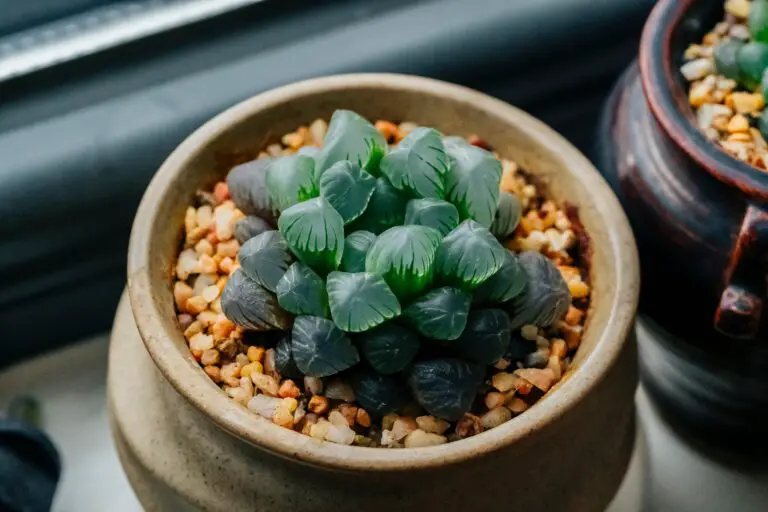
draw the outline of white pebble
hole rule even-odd
[[[176,268],[177,277],[181,280],[185,280],[192,274],[201,272],[198,263],[198,257],[195,251],[190,248],[182,251],[179,256]]]
[[[304,379],[304,385],[305,389],[308,393],[312,395],[317,395],[323,392],[323,381],[319,378],[306,376]]]
[[[415,448],[433,446],[444,444],[447,442],[446,437],[436,434],[425,432],[421,430],[415,430],[408,435],[405,439],[404,444],[406,448]]]
[[[279,398],[271,397],[261,394],[256,395],[249,401],[247,406],[249,410],[271,420],[276,410],[282,404],[282,400]]]
[[[480,419],[482,426],[487,429],[494,428],[508,421],[512,418],[512,414],[510,410],[505,407],[497,407],[484,414]]]
[[[702,58],[688,62],[681,66],[680,70],[683,75],[688,81],[692,81],[700,79],[715,72],[714,62],[712,59]]]
[[[344,425],[339,425],[331,423],[328,428],[325,438],[328,441],[339,444],[350,445],[354,442],[355,436],[355,431],[349,428],[348,424]]]

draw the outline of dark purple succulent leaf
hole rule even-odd
[[[370,414],[376,417],[398,412],[410,401],[410,394],[408,389],[400,379],[392,376],[382,375],[368,369],[361,369],[352,373],[350,377],[350,382],[354,390],[358,404]]]
[[[332,321],[322,318],[310,316],[299,316],[294,323],[292,333],[292,354],[297,366],[303,375],[314,377],[324,377],[336,374],[353,366],[359,362],[358,351],[344,332],[337,328]]]
[[[269,223],[260,217],[249,215],[237,221],[234,228],[234,235],[240,244],[243,244],[252,238],[264,232],[275,229]]]
[[[570,294],[567,284],[558,270],[547,257],[538,252],[529,251],[519,255],[518,260],[522,268],[528,277],[528,284],[524,292],[508,303],[510,307],[511,328],[515,330],[525,325],[533,325],[543,328],[551,326],[564,317],[568,310],[571,300]]]
[[[262,157],[255,160],[241,164],[231,169],[227,177],[227,182],[230,195],[236,206],[245,214],[259,216],[271,224],[276,223],[277,209],[270,199],[266,185],[266,170],[273,161],[273,157]]]
[[[290,325],[292,316],[280,307],[275,296],[256,282],[250,279],[241,269],[236,269],[229,278],[221,296],[222,311],[227,318],[244,329],[257,330],[286,330]]]
[[[411,367],[408,382],[415,399],[429,414],[450,421],[455,421],[461,418],[470,409],[485,375],[485,370],[482,365],[455,358],[442,359],[416,362]]]
[[[462,357],[468,360],[487,365],[493,364],[500,360],[506,353],[510,343],[511,333],[509,317],[505,311],[498,309],[481,309],[470,312],[466,328],[460,337],[451,343],[451,347]]]

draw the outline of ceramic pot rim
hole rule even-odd
[[[673,65],[671,45],[672,35],[683,21],[688,10],[697,0],[659,0],[646,22],[641,39],[639,61],[641,80],[645,96],[654,116],[671,139],[702,167],[719,180],[752,196],[768,200],[768,173],[760,171],[752,166],[733,157],[703,135],[685,114],[683,109],[687,107],[687,95],[676,79],[678,71]]]
[[[634,239],[627,219],[611,189],[588,160],[561,136],[539,121],[503,102],[467,88],[427,78],[390,74],[349,74],[308,80],[277,88],[243,101],[211,119],[180,144],[162,165],[147,188],[134,221],[128,256],[128,287],[132,311],[143,342],[159,370],[181,395],[220,427],[249,443],[290,459],[335,470],[366,471],[398,471],[442,466],[489,454],[518,441],[553,422],[578,404],[605,376],[630,338],[639,295],[639,267]],[[526,412],[503,425],[473,437],[439,446],[413,449],[388,449],[345,446],[317,440],[273,424],[239,406],[212,384],[197,365],[182,353],[172,339],[179,334],[168,331],[152,294],[150,241],[158,234],[160,204],[177,177],[200,149],[230,126],[273,106],[318,93],[376,87],[385,89],[424,93],[471,105],[509,124],[514,119],[524,123],[531,136],[570,163],[567,172],[576,173],[592,193],[588,207],[596,217],[604,219],[609,246],[599,248],[608,254],[607,262],[615,268],[616,284],[593,309],[605,308],[607,321],[592,352],[540,402]]]

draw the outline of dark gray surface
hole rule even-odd
[[[126,245],[132,217],[145,186],[162,160],[184,137],[215,113],[256,93],[303,78],[353,71],[383,71],[419,74],[461,83],[499,97],[536,114],[583,148],[590,147],[599,108],[615,79],[635,54],[640,28],[654,0],[453,0],[413,2],[394,1],[267,2],[218,19],[182,29],[2,85],[3,108],[0,112],[0,226],[3,248],[0,252],[0,321],[7,339],[19,340],[0,356],[0,365],[108,327],[124,278]]]

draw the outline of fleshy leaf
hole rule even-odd
[[[280,339],[275,347],[275,370],[279,373],[281,377],[288,378],[303,378],[302,374],[298,368],[292,356],[292,344],[291,337],[287,335]]]
[[[272,292],[276,291],[277,284],[292,262],[292,257],[288,245],[280,232],[275,230],[270,230],[262,233],[252,238],[242,245],[238,254],[241,267],[247,276]]]
[[[517,329],[528,324],[540,327],[549,327],[562,318],[567,313],[571,300],[570,294],[567,284],[558,270],[547,257],[538,252],[531,251],[519,254],[518,261],[528,278],[528,284],[524,292],[516,297],[511,303],[510,316],[512,329]]]
[[[410,132],[399,144],[383,157],[380,163],[380,169],[383,175],[387,177],[393,186],[413,197],[422,198],[428,197],[442,199],[445,195],[445,179],[448,172],[448,160],[440,133],[430,128],[419,127]]]
[[[502,239],[506,238],[513,233],[519,223],[522,213],[522,206],[517,196],[506,191],[501,190],[500,193],[498,206],[493,223],[490,230],[497,238]]]
[[[373,174],[378,176],[378,164],[388,147],[386,141],[376,128],[360,115],[348,110],[338,110],[332,115],[322,148],[315,157],[316,161],[316,175],[320,176],[335,163],[341,161],[351,161],[364,168]]]
[[[295,205],[282,212],[278,220],[278,226],[280,231],[298,259],[309,266],[321,275],[325,275],[337,268],[342,258],[344,239],[343,219],[337,211],[323,198],[315,198]]]
[[[373,369],[382,374],[386,375],[396,373],[404,369],[415,357],[420,347],[419,338],[414,332],[404,326],[389,322],[359,335],[355,340],[365,358]]]
[[[406,209],[405,219],[404,223],[407,225],[421,225],[435,229],[443,236],[455,228],[456,228],[459,222],[459,215],[457,209],[453,204],[439,199],[429,198],[415,199],[408,202]]]
[[[335,164],[325,171],[320,178],[319,183],[320,193],[341,215],[345,223],[349,223],[360,216],[367,207],[376,187],[376,178],[360,168],[357,164],[346,161]]]
[[[360,332],[368,330],[388,320],[397,316],[401,313],[400,305],[397,299],[381,276],[364,272],[355,273],[339,272],[333,272],[328,275],[327,282],[327,287],[332,318],[337,327],[344,331],[351,332]]]
[[[473,294],[473,302],[478,303],[501,303],[513,299],[523,293],[528,283],[528,276],[520,264],[516,255],[507,249],[504,261],[500,269],[487,280],[474,289]]]
[[[450,158],[450,170],[446,179],[446,198],[457,207],[461,219],[473,219],[486,228],[490,228],[494,219],[499,199],[499,186],[502,175],[502,167],[500,162],[489,152],[468,143],[460,144],[450,144],[447,148],[447,152]]]
[[[342,260],[339,269],[345,272],[364,272],[366,256],[371,247],[376,239],[376,235],[368,231],[355,231],[347,236],[345,240]]]
[[[231,169],[227,176],[228,189],[235,205],[245,214],[259,216],[273,225],[277,217],[277,205],[272,202],[267,191],[266,180],[266,171],[274,159],[270,157],[262,157],[255,160],[241,164]]]
[[[457,288],[444,287],[432,290],[409,305],[404,311],[404,315],[408,322],[421,334],[426,337],[439,340],[455,340],[461,335],[465,328],[471,303],[471,296]]]
[[[390,184],[386,178],[378,178],[374,192],[365,211],[352,223],[348,226],[350,231],[363,230],[378,234],[394,226],[401,225],[404,219],[407,199],[403,196]]]
[[[227,318],[244,329],[257,330],[281,330],[286,329],[290,326],[291,315],[280,307],[275,296],[256,282],[247,277],[241,269],[237,269],[230,276],[221,296],[221,303],[222,311]]]
[[[322,318],[310,316],[298,316],[294,323],[292,333],[292,356],[298,368],[304,376],[317,377],[324,377],[336,374],[353,366],[359,362],[359,356],[357,350],[348,337],[329,320]]]
[[[314,161],[311,157],[299,155],[290,155],[275,159],[267,169],[266,185],[271,201],[282,211],[296,204],[318,196],[319,192],[315,179],[314,166]]]
[[[507,251],[487,229],[473,220],[466,220],[445,237],[437,251],[435,265],[435,272],[443,282],[455,285],[467,290],[472,290],[494,275],[501,267],[505,260]]]
[[[450,345],[451,349],[465,359],[486,365],[494,364],[505,355],[510,345],[511,333],[510,321],[507,313],[499,309],[473,310],[469,315],[466,328],[461,336]]]
[[[328,317],[329,309],[325,281],[306,265],[296,262],[291,265],[277,284],[276,291],[279,304],[285,309],[296,315],[306,315],[322,317]]]
[[[441,237],[439,232],[429,227],[414,225],[393,227],[381,234],[376,240],[370,249],[366,258],[366,271],[383,276],[389,286],[396,295],[401,298],[416,296],[422,292],[431,284],[433,277],[433,265],[437,249],[440,243]]]
[[[262,233],[273,229],[271,225],[261,218],[256,216],[247,216],[235,222],[234,233],[235,238],[242,244],[254,237]]]
[[[415,399],[429,414],[450,421],[459,420],[470,408],[484,378],[484,369],[482,365],[454,358],[446,358],[427,361],[421,361],[413,364],[408,378],[408,382]]]
[[[373,371],[360,369],[353,372],[350,379],[358,404],[366,411],[377,417],[397,412],[407,405],[409,394],[407,387],[399,379],[389,376],[381,375]]]

